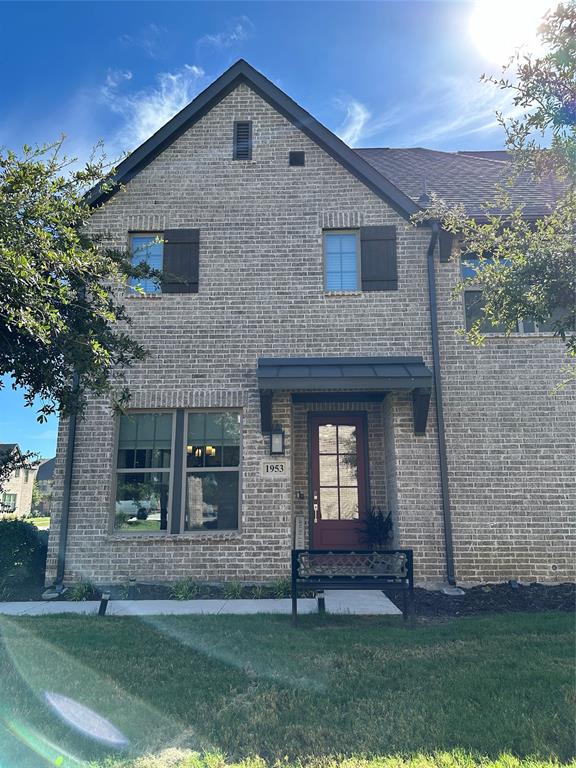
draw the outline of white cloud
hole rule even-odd
[[[123,118],[123,124],[116,136],[107,142],[108,154],[130,151],[147,139],[192,100],[205,85],[206,76],[203,70],[195,65],[186,65],[175,72],[158,73],[154,86],[136,91],[127,91],[121,87],[132,78],[129,72],[110,72],[100,93],[102,101],[109,109]]]
[[[208,44],[218,49],[229,48],[248,39],[253,36],[254,30],[254,26],[251,20],[244,15],[230,20],[225,30],[215,34],[207,34],[198,40],[199,44]]]
[[[479,142],[486,136],[501,129],[496,119],[496,111],[502,112],[507,117],[513,117],[524,110],[513,107],[509,93],[466,78],[451,77],[438,80],[423,92],[410,95],[410,100],[403,103],[397,103],[380,114],[373,115],[368,107],[353,97],[336,100],[337,105],[346,112],[346,118],[336,133],[351,146],[357,146],[374,136],[377,146],[443,146],[449,144],[453,150],[460,147],[462,138],[477,134]]]
[[[342,125],[337,131],[337,135],[346,143],[353,146],[365,137],[365,129],[371,118],[371,114],[367,108],[358,100],[351,98],[346,101],[339,100],[339,104],[346,112],[346,117]]]
[[[158,59],[162,49],[161,41],[167,31],[165,27],[160,26],[154,23],[150,23],[135,34],[122,34],[118,39],[121,44],[129,47],[140,48],[146,52],[151,58]]]

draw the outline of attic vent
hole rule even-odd
[[[234,143],[233,158],[236,160],[252,160],[252,122],[234,122]]]
[[[289,151],[289,166],[305,166],[305,151]]]

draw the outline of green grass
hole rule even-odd
[[[336,768],[336,755],[344,768],[460,768],[499,760],[496,768],[516,768],[518,760],[499,757],[507,753],[522,759],[524,767],[537,768],[531,760],[567,761],[574,756],[574,622],[570,614],[548,613],[503,615],[416,626],[411,632],[393,618],[377,619],[303,617],[299,629],[291,628],[287,617],[238,616],[115,618],[80,617],[0,618],[4,648],[0,648],[0,765],[28,768],[44,765],[81,766],[86,760],[103,761],[109,755],[133,759],[145,753],[159,754],[169,748],[213,753],[204,763],[188,751],[133,763],[141,768],[218,768],[224,764],[215,752],[237,761],[257,754],[270,763],[279,760]],[[113,753],[59,721],[43,700],[46,690],[62,694],[86,706],[111,722],[130,740],[122,753]],[[243,768],[259,768],[253,761]]]
[[[26,518],[26,522],[28,522],[34,525],[41,530],[47,530],[50,526],[50,517],[44,516],[46,517],[34,517]]]

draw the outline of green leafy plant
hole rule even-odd
[[[86,601],[95,596],[96,591],[97,591],[93,584],[87,581],[80,581],[72,586],[69,593],[70,599],[74,601]]]
[[[262,599],[266,596],[266,591],[263,585],[253,585],[251,592],[251,597],[254,599]]]
[[[244,586],[238,582],[226,582],[223,586],[223,594],[225,599],[239,599],[243,597],[244,590]]]
[[[389,542],[392,537],[393,525],[391,514],[384,511],[377,507],[372,507],[367,514],[361,521],[360,525],[355,529],[359,536],[360,542],[370,547],[382,548]]]
[[[35,526],[21,520],[5,520],[0,520],[0,585],[4,588],[9,589],[10,585],[21,583],[31,579],[41,580],[44,570],[46,553],[46,549]]]
[[[200,586],[195,581],[190,578],[185,578],[174,583],[170,588],[170,599],[185,600],[195,599],[200,594]]]
[[[291,593],[291,584],[289,579],[281,579],[273,584],[272,590],[275,598],[279,599],[289,597]]]

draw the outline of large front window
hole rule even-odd
[[[116,486],[114,516],[114,529],[124,531],[164,531],[172,533],[208,530],[234,530],[238,528],[239,513],[240,465],[240,416],[238,412],[213,410],[182,412],[144,412],[123,414],[120,418],[116,471]]]

